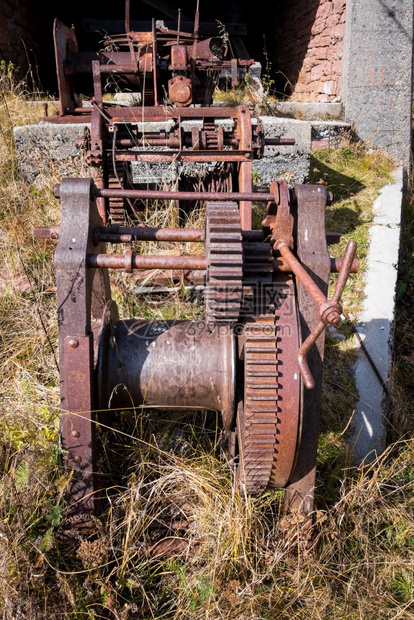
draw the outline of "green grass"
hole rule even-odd
[[[412,440],[394,444],[369,470],[349,468],[346,446],[346,429],[357,396],[348,370],[356,352],[349,323],[341,328],[343,339],[328,338],[326,363],[330,378],[325,380],[322,425],[318,461],[318,485],[312,550],[306,552],[294,544],[302,519],[293,520],[283,533],[278,529],[282,493],[268,493],[257,499],[242,496],[232,485],[232,470],[221,452],[216,418],[195,412],[119,415],[115,431],[100,430],[99,467],[108,488],[108,503],[90,538],[79,541],[68,533],[63,492],[68,477],[61,469],[58,445],[59,383],[55,359],[57,338],[52,242],[32,240],[33,225],[59,222],[59,207],[49,191],[56,180],[52,174],[41,178],[36,189],[27,186],[17,175],[10,125],[35,120],[37,114],[18,95],[0,99],[0,202],[2,273],[0,305],[0,472],[0,611],[4,619],[82,618],[259,619],[386,619],[414,617],[414,528],[414,456]],[[359,257],[364,261],[372,204],[380,187],[388,181],[392,166],[382,155],[353,147],[320,152],[312,160],[312,182],[321,180],[337,195],[338,202],[327,211],[328,229],[344,233],[344,241],[332,251],[340,255],[347,239],[356,238],[360,245]],[[406,358],[412,355],[412,203],[407,200],[399,295],[398,362],[394,391],[396,440],[400,429],[406,433],[410,416],[401,412],[412,396],[411,364]],[[199,304],[174,294],[163,304],[131,299],[131,281],[119,275],[114,289],[125,316],[139,315],[149,318],[195,317],[201,312]],[[148,552],[157,542],[157,533],[150,526],[154,519],[186,521],[188,529],[172,534],[184,540],[184,550],[173,557],[150,557]],[[361,303],[361,275],[356,275],[347,288],[344,301],[354,318]],[[171,210],[170,223],[178,215]]]

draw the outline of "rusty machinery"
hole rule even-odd
[[[86,154],[95,183],[100,188],[131,188],[139,185],[133,174],[145,162],[145,170],[160,164],[185,167],[186,163],[210,166],[209,174],[204,174],[203,189],[210,191],[231,191],[252,193],[252,161],[263,156],[264,145],[293,144],[293,139],[265,139],[262,125],[257,115],[252,114],[248,106],[228,107],[205,107],[211,104],[214,84],[222,71],[230,71],[232,84],[236,85],[254,61],[234,58],[225,60],[226,44],[218,37],[203,39],[198,36],[199,12],[197,8],[193,34],[179,31],[171,31],[153,21],[152,32],[134,32],[130,30],[129,1],[126,2],[125,34],[115,36],[111,42],[118,50],[107,52],[79,52],[75,32],[56,19],[54,26],[55,51],[60,103],[60,115],[46,119],[54,123],[82,123],[86,125],[85,136],[76,143]],[[98,198],[98,207],[104,221],[123,224],[126,211],[137,216],[137,207],[130,198],[112,196],[106,199]],[[113,101],[104,101],[103,92],[115,77],[123,81],[120,86],[124,90],[132,90],[141,96],[140,105],[122,106]],[[81,107],[77,78],[90,76],[91,107]],[[147,189],[151,180],[151,173],[140,180]],[[157,93],[162,87],[167,95],[166,101],[161,101]],[[242,219],[248,216],[250,209],[248,204],[242,208]],[[251,226],[245,221],[246,229]]]
[[[140,103],[146,106],[156,106],[165,103],[180,107],[192,104],[211,105],[215,86],[221,73],[228,73],[233,87],[242,80],[254,63],[253,59],[227,58],[229,54],[228,35],[205,38],[199,35],[200,15],[197,5],[192,33],[180,30],[182,12],[178,10],[177,30],[167,29],[162,21],[152,20],[151,32],[137,32],[130,29],[130,0],[125,1],[125,33],[111,36],[107,35],[103,41],[105,49],[98,52],[80,52],[74,28],[69,28],[56,18],[54,25],[54,42],[61,115],[78,111],[82,97],[80,89],[88,88],[99,102],[103,91],[119,90],[132,92],[141,99]],[[89,85],[85,84],[85,78],[89,78]]]
[[[297,509],[307,516],[312,512],[318,432],[325,326],[339,324],[342,310],[340,300],[349,273],[356,270],[356,244],[350,241],[343,259],[330,259],[325,230],[325,208],[332,198],[323,186],[299,185],[291,190],[285,182],[273,182],[268,193],[252,192],[252,160],[262,155],[265,142],[259,118],[253,118],[248,107],[226,108],[186,107],[190,99],[167,106],[156,105],[156,64],[159,32],[153,29],[148,39],[130,31],[117,42],[128,44],[127,56],[84,58],[78,54],[73,33],[58,24],[56,42],[60,75],[61,113],[56,122],[91,122],[86,145],[93,172],[91,179],[65,179],[54,189],[61,202],[61,227],[36,229],[36,236],[58,238],[55,260],[57,283],[61,396],[61,436],[66,465],[74,472],[67,493],[72,511],[94,512],[97,497],[95,435],[100,410],[127,410],[135,407],[214,410],[221,413],[227,450],[236,468],[235,480],[254,496],[270,489],[285,489],[286,511]],[[203,321],[149,321],[138,318],[120,319],[110,286],[110,270],[145,271],[159,269],[203,281],[205,310]],[[212,183],[198,191],[147,189],[127,180],[129,162],[177,162],[220,162],[233,166],[233,173],[219,188]],[[126,226],[125,211],[139,212],[140,201],[156,199],[206,202],[205,229],[151,228],[138,221]],[[119,73],[141,79],[141,68],[152,68],[155,106],[123,107],[103,102],[101,77],[114,66]],[[133,241],[204,243],[204,255],[145,255],[132,252]],[[89,63],[93,77],[94,93],[92,108],[75,108],[69,85],[72,74]],[[192,86],[201,48],[196,31],[186,49]],[[265,205],[261,227],[252,229],[252,200]],[[330,271],[340,271],[332,299],[326,298]],[[114,243],[127,245],[123,254],[107,252]],[[179,47],[182,34],[175,32],[170,59]]]
[[[54,191],[60,197],[62,214],[59,231],[39,227],[36,235],[59,237],[55,258],[57,281],[62,413],[61,432],[67,466],[75,471],[69,488],[69,500],[82,512],[95,509],[95,425],[100,410],[140,407],[172,409],[207,409],[221,412],[230,456],[237,460],[237,478],[252,495],[271,489],[285,488],[287,508],[297,508],[306,514],[312,512],[323,354],[324,327],[339,324],[341,312],[340,298],[349,273],[355,270],[356,243],[350,241],[343,260],[331,259],[327,249],[324,220],[328,196],[323,186],[299,185],[293,191],[284,183],[273,183],[269,194],[222,193],[219,197],[206,193],[206,229],[163,228],[106,226],[98,208],[98,199],[127,194],[130,199],[145,195],[145,190],[99,189],[91,179],[65,179]],[[155,269],[196,270],[204,272],[205,313],[203,322],[179,321],[161,322],[136,319],[120,320],[111,295],[109,273],[111,269],[127,271]],[[124,254],[105,253],[110,244],[144,240],[177,242],[182,240],[204,243],[204,255],[138,255],[127,249]],[[267,203],[262,230],[253,230],[242,223],[240,203],[253,199]],[[326,298],[329,272],[340,269],[334,297]]]

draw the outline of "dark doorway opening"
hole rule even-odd
[[[57,17],[67,25],[75,28],[81,51],[100,49],[106,31],[122,26],[125,15],[125,7],[124,2],[103,5],[99,0],[76,0],[58,5],[50,0],[44,0],[31,9],[41,15],[40,23],[36,24],[35,30],[32,34],[39,43],[35,57],[30,58],[31,62],[37,64],[43,88],[53,93],[57,92],[52,35],[53,20]],[[275,33],[282,0],[269,4],[262,0],[256,6],[246,0],[229,0],[225,2],[218,0],[200,0],[200,21],[218,28],[213,34],[218,34],[219,28],[216,19],[228,26],[229,31],[239,33],[250,57],[260,62],[265,68],[266,58],[273,60],[275,52]],[[193,23],[197,0],[171,0],[167,2],[159,0],[131,0],[131,18],[132,26],[138,23],[149,22],[153,18],[163,20],[170,28],[176,28],[179,7],[188,20]],[[167,10],[161,9],[163,4]]]

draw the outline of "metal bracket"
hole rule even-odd
[[[101,319],[104,306],[110,295],[109,281],[107,271],[87,268],[86,255],[105,251],[105,244],[94,245],[93,232],[94,228],[103,224],[95,203],[91,198],[92,179],[63,179],[61,186],[61,222],[59,240],[55,255],[58,306],[59,350],[61,373],[61,439],[65,463],[74,473],[66,494],[73,512],[94,512],[95,472],[94,436],[93,367],[93,350],[94,332]]]

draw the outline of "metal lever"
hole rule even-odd
[[[331,300],[327,300],[330,307],[336,309],[327,313],[323,313],[320,321],[314,330],[309,335],[303,343],[298,352],[297,356],[299,368],[304,384],[307,389],[313,389],[316,385],[307,362],[307,355],[328,324],[338,325],[340,321],[340,315],[342,311],[340,300],[348,278],[356,252],[357,246],[356,241],[350,241],[347,245],[345,254],[338,277],[334,293]]]
[[[267,216],[263,222],[263,226],[268,226],[272,231],[271,241],[274,250],[278,251],[289,268],[295,275],[317,306],[320,320],[316,327],[309,335],[303,343],[298,352],[298,364],[306,389],[312,389],[316,386],[308,365],[306,357],[313,346],[328,324],[337,326],[341,321],[342,306],[340,300],[349,275],[352,269],[357,247],[356,242],[350,241],[347,246],[344,258],[342,262],[333,296],[329,300],[323,293],[297,258],[293,255],[293,220],[290,210],[290,192],[286,182],[271,184],[271,191],[274,195],[273,205],[278,205],[275,216],[268,210]],[[268,206],[272,207],[272,203]]]

